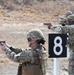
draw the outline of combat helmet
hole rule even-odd
[[[33,40],[39,40],[44,39],[44,35],[40,29],[34,29],[30,30],[27,34],[27,38],[29,38]]]
[[[72,11],[68,11],[64,14],[67,16],[72,15]]]
[[[66,20],[68,22],[66,23],[73,24],[74,24],[74,15],[69,15]]]

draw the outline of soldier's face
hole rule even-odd
[[[36,47],[36,40],[34,40],[28,39],[29,47],[34,48]]]

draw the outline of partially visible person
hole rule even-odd
[[[68,16],[73,14],[72,11],[67,11],[65,14],[67,18]]]
[[[69,68],[68,66],[69,70],[69,75],[74,75],[74,15],[69,15],[66,19],[67,25],[63,26],[53,26],[52,24],[46,25],[49,27],[47,28],[58,32],[62,34],[66,34],[67,32],[68,35],[67,46],[70,50],[69,64]]]
[[[20,63],[19,69],[18,70],[18,74],[16,75],[46,75],[47,61],[48,56],[47,53],[46,48],[44,46],[45,42],[45,38],[44,35],[41,30],[37,29],[34,29],[30,30],[27,34],[27,38],[30,49],[23,49],[25,50],[11,47],[9,45],[8,46],[6,42],[2,43],[4,42],[0,43],[1,50],[2,48],[3,52],[4,50],[9,59],[13,60],[12,61]]]
[[[63,18],[59,16],[58,15],[58,19],[57,19],[59,23],[60,24],[64,26],[66,23],[67,25],[66,20],[66,19],[68,16],[73,14],[72,11],[67,11],[65,14],[65,18]]]

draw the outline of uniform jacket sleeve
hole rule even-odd
[[[32,55],[32,51],[30,49],[28,50],[23,50],[17,54],[14,52],[9,49],[11,48],[6,48],[5,53],[6,51],[6,55],[9,56],[7,57],[13,61],[21,63],[26,62],[30,62],[31,60]]]
[[[66,18],[64,18],[58,17],[57,20],[59,23],[60,24],[67,24]]]
[[[17,54],[23,51],[21,50],[23,49],[13,48],[15,47],[10,47],[10,50],[16,53]]]
[[[71,27],[67,25],[65,26],[51,26],[51,29],[60,33],[69,33],[71,28]]]

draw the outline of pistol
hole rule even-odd
[[[42,23],[45,25],[51,25],[51,23]]]
[[[5,41],[0,41],[0,45],[2,43],[5,43]]]

